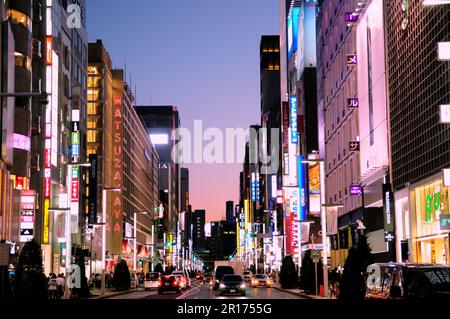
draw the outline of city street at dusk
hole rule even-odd
[[[371,314],[369,309],[400,305],[396,310],[412,310],[423,302],[444,307],[450,299],[450,0],[0,0],[0,304],[16,304],[8,310],[32,309],[30,301],[57,315],[73,312],[53,307],[76,305],[76,314],[92,309],[113,311],[113,316],[138,309],[151,316],[162,310],[163,316],[227,318],[282,318],[282,311],[298,317],[311,310],[314,316],[341,308],[349,316]],[[385,310],[382,316],[398,316]]]

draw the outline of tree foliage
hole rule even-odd
[[[307,250],[303,258],[300,273],[300,277],[299,288],[304,290],[307,294],[316,293],[316,277],[317,279],[317,290],[323,283],[323,265],[321,260],[317,265],[317,277],[316,274],[316,266],[313,261],[311,257],[311,250]]]
[[[120,291],[129,290],[131,286],[131,277],[128,266],[125,260],[121,259],[119,262],[115,267],[115,269],[112,284],[115,289]]]
[[[298,278],[296,269],[295,265],[291,256],[286,256],[283,260],[281,269],[280,274],[280,283],[282,288],[285,289],[293,289],[297,287],[298,283]]]

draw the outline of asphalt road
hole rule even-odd
[[[272,288],[247,288],[246,296],[219,296],[218,292],[212,290],[209,286],[197,281],[193,281],[192,288],[185,290],[181,295],[175,293],[169,292],[162,295],[158,295],[157,291],[145,291],[141,288],[140,290],[127,294],[108,298],[109,299],[259,299],[302,299],[298,296]]]

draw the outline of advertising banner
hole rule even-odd
[[[95,224],[97,221],[97,197],[98,169],[98,165],[97,154],[89,154],[89,162],[91,165],[89,169],[89,183],[88,188],[89,192],[88,201],[88,224]]]

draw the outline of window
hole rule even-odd
[[[16,52],[15,53],[15,65],[19,67],[21,67],[30,71],[32,66],[31,59],[28,57],[27,57],[20,53]]]
[[[87,133],[87,139],[88,143],[94,143],[98,142],[98,132],[93,130],[88,130]]]
[[[24,25],[23,26],[26,28],[31,31],[31,27],[32,23],[30,18],[25,14],[19,11],[12,9],[8,9],[6,13],[7,20],[8,19],[10,19],[12,23]]]

